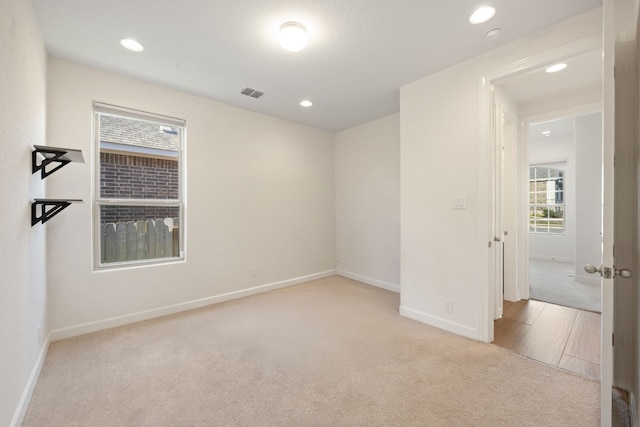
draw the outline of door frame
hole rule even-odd
[[[502,67],[491,70],[480,76],[480,140],[479,155],[481,160],[487,167],[480,170],[479,182],[481,183],[480,193],[485,195],[484,200],[490,201],[494,200],[493,194],[495,173],[493,151],[495,146],[494,142],[493,111],[493,83],[503,79],[528,70],[542,67],[575,56],[603,48],[602,34],[594,34],[532,56],[524,58]],[[480,242],[486,250],[486,256],[483,269],[485,275],[483,295],[484,303],[481,309],[481,319],[482,334],[488,343],[494,341],[494,314],[496,310],[495,296],[497,291],[496,284],[498,280],[495,276],[496,253],[493,249],[494,230],[493,215],[494,207],[489,201],[485,207],[486,219],[480,228]],[[516,235],[518,252],[517,259],[520,265],[526,259],[528,264],[528,233],[523,232],[528,230],[528,223],[520,218]],[[517,275],[518,282],[528,281],[528,268],[519,268]],[[523,206],[524,201],[528,203],[528,198],[518,197],[519,205],[516,211],[529,210]]]

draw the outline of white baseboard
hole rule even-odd
[[[550,261],[566,263],[575,263],[575,259],[574,258],[562,257],[558,257],[546,255],[534,254],[530,254],[528,258],[532,259]]]
[[[601,282],[601,280],[600,276],[596,277],[583,275],[576,275],[575,278],[576,281],[581,282],[588,284],[596,285],[600,286]]]
[[[400,286],[395,284],[371,278],[342,270],[337,270],[336,273],[341,276],[348,278],[374,286],[395,292],[400,293]]]
[[[24,418],[39,377],[50,343],[50,336],[48,335],[41,347],[40,351],[32,369],[16,409],[13,417],[10,423],[10,427],[19,427],[22,423]]]
[[[141,321],[194,309],[214,304],[270,291],[299,284],[306,282],[331,276],[336,274],[336,270],[329,270],[327,271],[268,284],[200,299],[185,302],[117,317],[91,322],[50,331],[51,342],[85,334]]]
[[[483,341],[480,331],[457,323],[421,312],[404,306],[400,306],[399,313],[403,316],[449,332],[479,341]]]

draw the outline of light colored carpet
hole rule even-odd
[[[52,343],[23,425],[32,426],[482,426],[599,426],[599,383],[529,360],[503,348],[466,339],[399,316],[399,295],[337,276],[176,315]]]
[[[601,312],[601,290],[599,284],[582,282],[575,279],[575,264],[550,260],[530,259],[530,298],[537,300],[593,312]]]

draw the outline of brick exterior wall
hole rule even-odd
[[[107,198],[130,199],[179,199],[179,173],[177,160],[155,158],[116,153],[100,152],[100,169],[101,197]],[[179,208],[175,207],[119,206],[102,206],[101,211],[101,222],[111,222],[178,217]]]

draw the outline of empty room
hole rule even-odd
[[[506,1],[283,1],[233,0],[196,1],[0,0],[0,100],[0,199],[2,203],[0,264],[0,426],[78,426],[525,425],[637,425],[638,362],[637,223],[637,0]],[[511,306],[537,303],[530,289],[529,150],[520,144],[527,126],[572,111],[588,111],[598,109],[595,143],[602,157],[590,163],[603,174],[592,206],[601,214],[589,233],[601,248],[585,271],[580,256],[571,254],[572,272],[588,275],[601,309],[598,339],[575,341],[576,348],[594,343],[598,357],[591,375],[512,350],[528,333],[512,335],[513,348],[498,345],[499,326]],[[595,52],[601,80],[586,93],[566,83],[554,102],[535,102],[535,109],[509,104],[496,88],[513,76],[528,76],[562,60]],[[548,207],[535,226],[579,231],[580,212],[571,212],[571,204]],[[564,203],[564,189],[578,186],[569,180],[597,176],[588,172],[553,181],[553,203]]]

